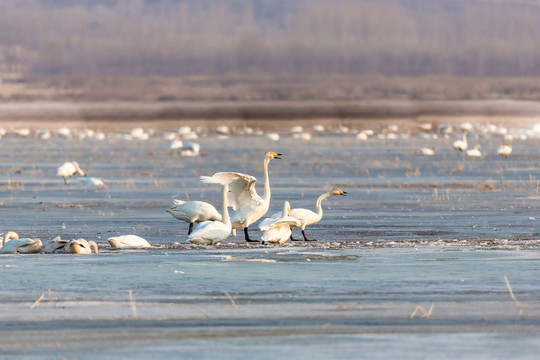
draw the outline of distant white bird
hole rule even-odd
[[[95,187],[96,188],[101,190],[102,189],[106,189],[107,187],[103,181],[102,179],[94,177],[87,177],[80,179],[82,185]]]
[[[170,144],[170,150],[173,151],[180,149],[181,149],[184,144],[183,145],[183,141],[178,138],[177,138],[173,140],[172,141]]]
[[[67,182],[67,178],[72,176],[76,174],[78,174],[82,176],[86,176],[86,174],[80,168],[77,162],[73,161],[71,162],[66,162],[57,169],[57,176],[59,176],[63,178],[65,182],[65,184],[69,184]]]
[[[295,125],[297,126],[293,126],[290,130],[290,131],[293,135],[295,133],[299,133],[303,132],[303,127],[299,125]]]
[[[482,156],[482,152],[480,150],[481,145],[477,145],[472,149],[470,149],[466,151],[466,155],[470,157],[480,157]]]
[[[193,232],[189,235],[187,240],[194,244],[203,245],[214,245],[228,238],[232,230],[231,223],[228,211],[228,204],[227,195],[229,191],[229,187],[227,185],[223,185],[222,192],[222,221],[207,221],[198,224]]]
[[[189,223],[188,236],[192,232],[194,223],[198,223],[206,221],[221,221],[222,217],[212,204],[200,201],[190,201],[174,200],[174,206],[167,210],[173,217],[179,220],[184,221]]]
[[[511,154],[512,152],[512,145],[508,144],[504,144],[499,147],[497,151],[498,154],[505,157]]]
[[[31,133],[30,129],[26,128],[23,128],[19,129],[15,129],[14,128],[13,133],[21,137],[26,137],[30,135]]]
[[[33,239],[27,238],[19,239],[19,236],[16,232],[10,231],[5,234],[2,242],[2,246],[0,248],[0,253],[36,253],[42,245],[41,239]]]
[[[311,140],[312,136],[308,133],[294,133],[293,135],[293,139],[304,141],[307,141]]]
[[[36,132],[36,136],[40,139],[45,140],[47,140],[51,138],[51,133],[50,131],[46,129],[41,129],[43,130],[39,130]]]
[[[424,147],[419,150],[419,154],[426,156],[431,156],[435,155],[435,147],[427,148],[429,147]]]
[[[283,244],[292,234],[291,226],[296,227],[302,226],[299,220],[289,216],[290,210],[290,203],[287,201],[285,201],[281,217],[275,218],[266,218],[259,223],[259,228],[263,233],[261,240],[264,242],[268,241],[269,242]]]
[[[279,141],[280,139],[280,135],[277,133],[268,133],[266,134],[266,138],[267,138],[272,141]]]
[[[465,132],[464,131],[462,139],[454,141],[453,144],[454,149],[458,151],[463,151],[467,149],[468,147],[468,145],[466,137],[467,133]]]
[[[316,201],[315,207],[317,212],[302,208],[295,208],[290,211],[290,216],[300,221],[301,232],[305,241],[310,241],[305,234],[305,227],[318,222],[322,219],[323,214],[323,210],[321,204],[324,199],[331,196],[338,196],[336,195],[346,196],[347,193],[339,189],[335,188],[334,189],[318,197]],[[281,217],[283,213],[277,213],[271,217]],[[296,241],[301,241],[299,240],[295,240],[291,233],[291,240]]]
[[[264,191],[263,199],[258,195],[255,188],[256,178],[252,176],[240,173],[230,172],[219,172],[210,177],[206,176],[201,176],[201,181],[208,183],[219,183],[223,185],[229,185],[230,191],[228,203],[236,211],[231,218],[232,228],[244,228],[245,240],[249,242],[257,242],[257,240],[250,240],[248,230],[249,226],[262,217],[268,211],[271,195],[268,170],[268,163],[273,159],[280,159],[281,154],[273,152],[266,152],[263,163]]]
[[[66,253],[81,254],[91,254],[93,250],[93,252],[98,254],[98,249],[97,244],[93,241],[87,241],[82,238],[74,239],[70,240],[66,246],[65,251]]]
[[[69,138],[71,135],[71,130],[69,128],[63,127],[57,130],[57,135],[62,138]]]
[[[186,143],[181,147],[180,151],[180,155],[183,156],[199,156],[200,152],[200,145],[196,143]]]
[[[147,248],[152,246],[143,238],[136,235],[122,235],[108,238],[109,244],[114,248]]]

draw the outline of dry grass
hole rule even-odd
[[[129,297],[130,305],[132,310],[132,314],[129,316],[135,319],[139,318],[138,317],[136,309],[136,304],[132,294],[132,290],[129,290]]]
[[[30,309],[33,309],[39,306],[39,305],[44,298],[45,297],[45,293],[41,293],[43,294],[31,305]]]
[[[429,318],[431,317],[434,306],[434,303],[431,303],[431,305],[428,311],[425,310],[420,304],[416,306],[415,310],[413,312],[410,316],[410,317],[408,318],[413,319],[416,315],[420,310],[422,313],[423,314],[418,317],[423,318]]]
[[[512,299],[515,303],[519,310],[520,310],[518,315],[520,315],[524,314],[528,316],[529,314],[528,312],[523,306],[517,299],[514,294],[508,279],[505,273],[503,277],[507,287],[510,295]]]

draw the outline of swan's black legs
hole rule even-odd
[[[291,231],[291,236],[290,237],[291,241],[301,241],[303,240],[295,239],[293,238],[293,234]]]
[[[244,227],[244,231],[245,239],[246,242],[259,242],[258,240],[254,240],[250,239],[248,232],[248,227]]]
[[[193,224],[194,226],[193,222],[190,222],[188,233],[188,235],[190,235],[193,229]]]
[[[301,231],[304,238],[304,241],[318,241],[314,239],[309,240],[305,234],[304,230],[303,230]]]

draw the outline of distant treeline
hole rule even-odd
[[[0,72],[16,72],[30,74],[129,75],[254,74],[322,74],[356,74],[413,75],[440,74],[486,76],[540,76],[540,6],[528,1],[450,0],[292,0],[288,2],[264,0],[256,1],[216,0],[152,1],[134,0],[102,1],[2,0],[0,4]]]

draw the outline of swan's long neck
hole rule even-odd
[[[466,135],[467,135],[465,132],[463,135],[463,140],[466,145],[467,143]]]
[[[271,193],[269,180],[268,165],[270,160],[266,158],[264,160],[263,167],[264,187],[264,192],[263,199],[266,204],[269,205],[271,196]]]
[[[9,240],[13,238],[14,239],[19,239],[19,237],[17,233],[12,231],[8,231],[5,235],[3,239],[2,243],[0,246],[0,248],[4,246]]]
[[[315,207],[316,207],[317,214],[319,219],[321,219],[323,215],[323,211],[321,203],[323,202],[321,201],[330,196],[331,196],[331,193],[326,193],[322,195],[317,199]]]
[[[84,176],[84,173],[80,168],[77,162],[72,162],[72,164],[73,164],[75,168],[77,173],[82,176]]]
[[[222,198],[222,222],[227,225],[231,224],[230,223],[230,219],[228,211],[227,200],[227,193],[229,192],[229,188],[226,186],[223,187]]]
[[[93,241],[89,241],[88,244],[89,242],[90,247],[94,252],[95,253],[97,254],[98,252],[98,248],[97,244]]]

